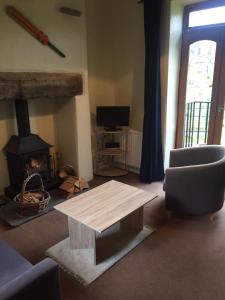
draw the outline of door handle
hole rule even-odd
[[[225,109],[225,107],[221,106],[218,106],[217,109],[217,113],[220,117],[221,113],[223,113]]]

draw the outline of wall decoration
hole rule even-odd
[[[51,49],[55,52],[60,56],[64,58],[66,57],[64,53],[63,53],[55,46],[50,42],[48,37],[45,33],[40,30],[33,24],[21,13],[15,7],[11,6],[7,6],[6,9],[6,13],[18,24],[22,27],[35,38],[44,45],[48,46]]]
[[[81,12],[75,9],[74,9],[67,7],[62,6],[62,7],[59,8],[60,12],[65,13],[63,14],[67,14],[73,16],[79,17],[83,14]]]

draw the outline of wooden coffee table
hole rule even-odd
[[[68,216],[68,223],[71,249],[94,249],[94,264],[96,264],[96,241],[97,235],[101,234],[115,224],[120,222],[120,230],[134,230],[139,231],[143,230],[143,206],[158,196],[144,191],[144,190],[112,180],[106,183],[60,204],[54,208]]]

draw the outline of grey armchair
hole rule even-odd
[[[223,205],[224,199],[225,177],[225,148],[218,145],[208,145],[199,147],[176,149],[171,151],[169,168],[166,170],[164,187],[165,193],[165,202],[167,210],[173,212],[189,214],[195,215],[212,214],[220,209]]]
[[[55,300],[60,300],[59,280],[58,275],[58,265],[52,260],[48,258],[33,266],[15,250],[2,240],[0,240],[0,300],[38,300],[42,299]]]

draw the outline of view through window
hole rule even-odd
[[[206,40],[201,40],[190,45],[189,50],[189,55],[188,70],[186,92],[186,105],[185,122],[184,147],[193,146],[207,143],[208,132],[209,114],[211,101],[214,69],[216,50],[216,44],[214,41]]]

